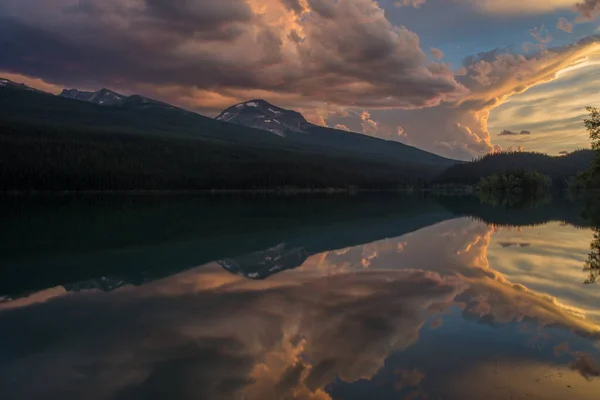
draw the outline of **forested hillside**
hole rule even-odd
[[[507,152],[487,155],[478,160],[473,162],[457,164],[449,168],[438,178],[439,182],[448,183],[475,184],[479,182],[481,178],[496,175],[522,172],[527,171],[538,172],[549,177],[556,183],[563,185],[565,180],[587,169],[594,157],[594,152],[590,150],[580,150],[565,156],[550,156],[542,153],[524,152]]]
[[[161,135],[139,135],[117,130],[63,127],[0,121],[0,190],[160,190],[269,189],[294,188],[306,189],[355,187],[367,189],[394,189],[406,184],[431,179],[435,176],[435,171],[408,165],[397,165],[353,158],[265,147],[255,147],[233,142],[213,141],[207,139]]]
[[[5,89],[0,89],[0,191],[48,190],[52,191],[103,190],[244,190],[353,188],[368,189],[396,189],[401,186],[421,184],[434,178],[448,165],[454,162],[404,145],[396,146],[385,141],[366,137],[360,143],[375,144],[371,151],[358,151],[367,146],[320,146],[300,141],[290,141],[266,131],[215,120],[161,103],[135,102],[128,101],[118,106],[104,106],[27,90]],[[344,140],[333,131],[331,139]]]

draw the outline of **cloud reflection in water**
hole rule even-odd
[[[587,318],[581,306],[563,304],[562,298],[534,291],[505,277],[488,261],[488,250],[498,229],[463,217],[445,222],[396,238],[311,256],[299,267],[256,282],[228,273],[215,263],[137,288],[126,287],[110,293],[88,292],[60,296],[27,306],[25,302],[0,312],[0,324],[12,328],[0,331],[0,339],[5,347],[0,365],[0,384],[10,398],[160,399],[167,398],[326,399],[354,382],[357,386],[354,399],[366,386],[381,398],[440,396],[447,398],[478,398],[491,390],[496,398],[533,393],[544,398],[562,398],[572,390],[581,398],[593,398],[599,387],[593,371],[599,353],[594,346],[600,337],[598,322]],[[441,351],[427,351],[422,346],[433,343]],[[559,343],[568,343],[559,354],[554,354]],[[414,365],[393,366],[397,361]],[[552,368],[553,379],[544,378]],[[555,369],[562,365],[560,380]],[[338,398],[354,398],[346,392]],[[493,359],[491,353],[504,355]]]

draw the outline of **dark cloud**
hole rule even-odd
[[[595,19],[600,12],[600,0],[583,0],[585,1],[575,4],[575,9],[581,14],[580,21],[591,21]]]
[[[531,133],[531,131],[525,130],[518,132],[508,130],[504,130],[498,135],[502,136],[506,136],[523,135],[530,135]]]
[[[425,376],[422,372],[416,369],[411,370],[400,370],[396,371],[397,379],[394,385],[394,391],[401,391],[408,387],[414,388],[418,387]]]
[[[322,17],[329,19],[334,18],[336,14],[335,8],[337,3],[327,0],[307,0],[309,6],[311,10],[318,14]]]
[[[530,243],[522,242],[499,242],[499,244],[501,247],[506,248],[514,246],[518,246],[523,248],[526,247],[530,247],[531,245]]]
[[[427,0],[395,0],[393,4],[397,7],[411,6],[415,8],[419,8],[424,4],[425,4]]]
[[[299,0],[282,0],[283,5],[287,7],[288,9],[292,10],[297,13],[301,13],[304,9],[302,5]]]
[[[235,99],[245,99],[253,91],[288,96],[287,104],[305,100],[347,106],[413,108],[433,106],[446,99],[458,98],[466,91],[451,75],[431,73],[427,66],[427,57],[420,47],[418,36],[404,28],[394,26],[386,19],[384,11],[372,0],[335,2],[328,0],[311,0],[304,3],[294,0],[243,1],[181,0],[170,2],[155,0],[57,0],[41,3],[37,0],[7,0],[0,8],[0,53],[0,70],[24,74],[62,85],[92,87],[107,86],[128,92],[144,85],[160,92],[165,87],[180,87],[179,97],[189,87],[206,92],[198,94],[197,107],[223,107]]]
[[[600,368],[594,359],[587,353],[577,352],[575,355],[575,359],[570,365],[571,369],[578,371],[582,376],[588,380],[590,380],[596,377],[600,377]]]
[[[556,73],[582,57],[597,38],[587,38],[576,44],[525,56],[502,50],[495,50],[467,58],[458,77],[446,63],[432,62],[422,48],[419,36],[402,26],[396,26],[387,19],[385,11],[373,0],[334,1],[330,0],[234,0],[230,1],[180,0],[169,2],[153,0],[3,0],[0,6],[0,71],[40,78],[57,85],[87,89],[106,87],[129,94],[134,92],[213,115],[232,104],[252,98],[265,98],[282,106],[309,113],[319,109],[319,117],[310,121],[326,121],[329,111],[368,109],[375,116],[375,109],[395,111],[389,122],[378,115],[375,135],[398,140],[451,157],[469,159],[475,155],[498,150],[486,126],[490,111],[510,96],[555,78]],[[420,5],[423,1],[401,1],[403,5]],[[408,136],[395,135],[399,124]],[[400,109],[415,110],[405,117],[399,113]],[[351,126],[349,121],[341,120],[333,123]]]

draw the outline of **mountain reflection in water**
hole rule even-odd
[[[65,242],[59,250],[41,245],[50,235],[32,239],[36,252],[4,255],[2,277],[17,284],[3,283],[6,299],[0,306],[1,337],[0,385],[6,398],[27,399],[454,399],[596,398],[599,391],[600,292],[596,286],[582,284],[587,275],[582,270],[593,233],[567,204],[553,203],[544,210],[520,210],[507,212],[508,225],[501,225],[503,211],[473,204],[471,217],[464,212],[466,200],[405,199],[367,200],[338,198],[290,204],[279,215],[295,209],[298,215],[282,223],[273,207],[236,206],[245,213],[221,220],[226,231],[207,220],[211,248],[196,241],[207,238],[192,216],[166,226],[174,235],[145,230],[146,239],[104,237],[99,231],[87,234],[102,243],[87,244],[77,235],[79,254]],[[36,284],[57,283],[34,291],[18,273],[11,275],[5,265],[37,273],[46,260],[55,269],[71,255],[74,260],[52,278],[51,272],[40,273]],[[179,199],[169,206],[147,207],[137,222],[181,209],[194,210],[191,200]],[[86,273],[68,274],[76,263],[90,261],[92,268]],[[148,250],[167,264],[161,270],[143,253]],[[91,261],[95,257],[117,262],[105,270]],[[21,232],[35,235],[33,223]],[[204,265],[191,269],[194,258]],[[116,207],[108,213],[122,216]],[[79,214],[89,219],[93,211]],[[178,232],[178,223],[189,226]]]

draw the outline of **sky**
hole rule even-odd
[[[586,105],[599,105],[600,71],[600,0],[169,0],[2,0],[0,8],[0,76],[58,94],[63,87],[94,90],[105,87],[126,94],[138,93],[211,116],[236,103],[260,97],[276,105],[300,111],[312,122],[405,143],[449,157],[468,160],[490,152],[509,150],[540,151],[555,155],[590,146],[582,123]]]

